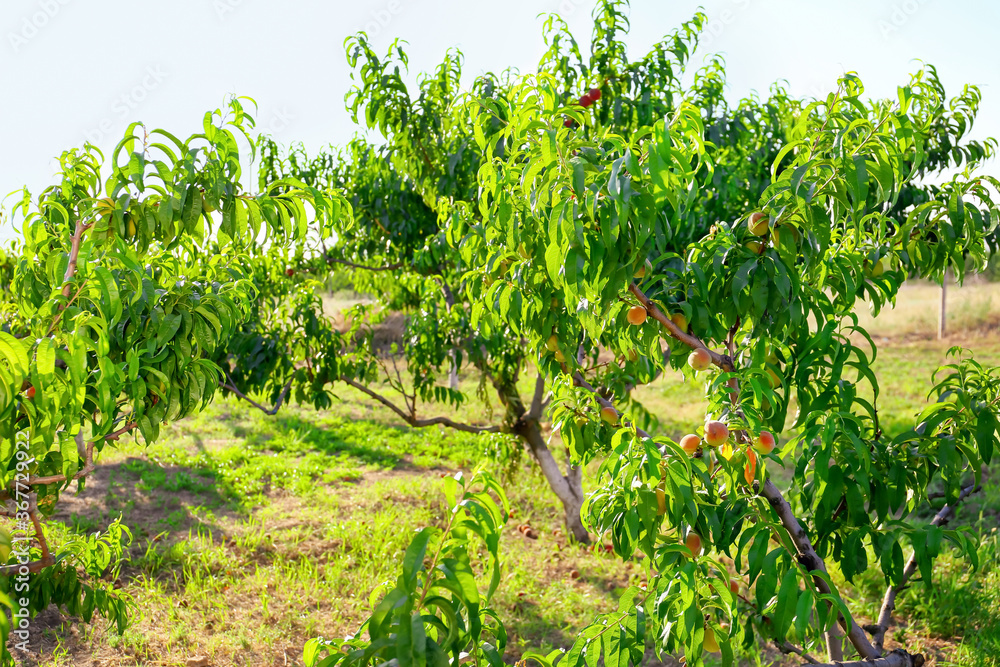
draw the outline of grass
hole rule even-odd
[[[67,494],[50,528],[53,538],[98,530],[120,514],[136,535],[120,589],[135,600],[138,616],[122,636],[99,623],[84,625],[50,609],[34,620],[33,656],[24,656],[25,665],[184,665],[203,656],[212,665],[295,665],[307,638],[351,634],[371,609],[370,594],[395,576],[403,549],[416,529],[443,521],[442,475],[471,468],[484,457],[488,441],[438,428],[418,430],[401,428],[392,414],[348,387],[332,410],[321,412],[291,406],[272,418],[233,400],[218,401],[201,415],[170,425],[159,442],[145,449],[125,442],[105,454],[96,474],[80,495]],[[569,646],[577,631],[597,613],[613,609],[622,587],[643,581],[643,568],[568,543],[562,531],[560,510],[533,468],[523,467],[508,486],[517,515],[503,534],[504,578],[494,602],[510,633],[508,661],[527,650]],[[1000,538],[995,531],[1000,510],[1000,489],[995,484],[972,498],[959,512],[959,523],[984,532],[978,573],[947,553],[937,563],[933,586],[918,584],[906,590],[899,599],[900,624],[892,639],[924,650],[930,667],[1000,667]],[[987,335],[1000,303],[993,285],[953,289],[955,322],[949,340],[935,341],[936,324],[928,330],[928,313],[938,287],[920,286],[904,289],[897,306],[869,324],[879,339],[880,413],[887,431],[904,428],[925,402],[929,376],[951,344],[970,346],[985,363],[1000,363],[1000,342]],[[673,376],[638,391],[638,399],[660,417],[663,431],[678,436],[702,419],[701,388]],[[869,619],[876,612],[885,584],[877,567],[843,587]],[[442,411],[463,421],[492,422],[499,418],[479,403]],[[795,664],[767,652],[745,655],[742,665]],[[529,522],[540,534],[529,540],[515,528]],[[471,391],[475,379],[462,378]],[[526,394],[532,379],[523,379]]]

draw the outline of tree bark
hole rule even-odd
[[[581,510],[584,499],[582,484],[582,469],[567,462],[567,471],[564,475],[551,451],[548,447],[542,434],[540,423],[544,385],[544,378],[540,375],[536,384],[536,389],[530,411],[526,410],[523,401],[514,386],[494,380],[494,385],[501,401],[506,409],[509,422],[513,424],[512,430],[527,446],[552,490],[563,505],[567,531],[578,541],[585,544],[590,544],[590,536],[583,523],[581,516]]]
[[[767,499],[778,516],[797,550],[799,562],[809,570],[815,572],[828,573],[825,564],[815,551],[806,533],[794,515],[790,506],[776,486],[768,478],[761,489],[761,495]],[[880,654],[872,645],[863,631],[853,619],[848,619],[838,612],[838,620],[846,632],[851,643],[863,658],[874,659]],[[832,593],[830,586],[824,578],[815,575],[813,584],[820,593],[827,595]],[[828,634],[828,649],[835,649],[829,642],[831,638]]]
[[[846,662],[837,662],[820,665],[817,667],[923,667],[925,660],[921,654],[910,654],[901,649],[897,649],[882,657],[871,659]]]
[[[895,609],[895,603],[898,593],[904,589],[912,576],[917,572],[918,566],[915,551],[905,566],[901,582],[894,586],[889,586],[886,591],[873,636],[873,644],[880,652],[883,647],[886,635],[892,620],[892,615]],[[932,526],[941,526],[947,524],[956,511],[952,505],[945,505],[931,521]],[[977,491],[978,487],[974,483],[961,491],[956,504],[961,502],[969,495]]]
[[[584,499],[582,484],[582,472],[579,467],[567,463],[567,474],[563,475],[558,464],[544,440],[538,420],[531,419],[520,423],[524,425],[516,432],[527,445],[538,464],[551,489],[563,504],[567,531],[578,541],[585,544],[590,543],[590,535],[582,523],[581,510]]]

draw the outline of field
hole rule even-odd
[[[135,534],[129,562],[116,585],[134,599],[138,616],[122,636],[100,623],[84,626],[51,609],[33,621],[33,653],[19,656],[28,665],[296,665],[309,637],[352,634],[370,607],[369,594],[395,574],[401,552],[415,528],[441,521],[444,506],[439,482],[443,475],[472,468],[482,457],[485,441],[445,430],[401,428],[392,414],[348,388],[333,409],[322,413],[293,407],[271,418],[237,400],[218,401],[199,417],[172,424],[165,438],[146,449],[131,443],[105,455],[97,472],[78,495],[67,494],[50,531],[92,533],[120,515]],[[552,496],[537,493],[541,477],[526,466],[513,471],[510,489],[517,516],[508,526],[503,544],[504,576],[495,604],[510,633],[507,660],[513,663],[525,650],[569,646],[577,629],[596,613],[615,605],[617,590],[644,579],[642,567],[567,543]],[[904,594],[899,606],[905,630],[891,635],[926,654],[929,666],[1000,666],[1000,489],[996,465],[985,475],[984,490],[959,510],[959,523],[983,530],[979,571],[973,574],[947,556],[938,561],[933,588],[918,583]],[[1000,319],[1000,287],[984,284],[951,289],[949,337],[936,341],[938,287],[917,285],[903,290],[897,308],[874,319],[862,313],[880,346],[877,369],[883,385],[879,407],[889,430],[899,429],[925,402],[930,375],[952,345],[971,348],[982,362],[1000,364],[996,324]],[[667,377],[636,395],[661,420],[660,431],[676,436],[696,422],[701,412],[698,388]],[[877,569],[856,580],[849,594],[865,601],[868,614],[875,614],[885,585]],[[743,665],[794,664],[769,650],[744,656]],[[481,419],[485,405],[463,406],[464,419]],[[538,528],[539,539],[527,539],[516,530],[520,522]]]

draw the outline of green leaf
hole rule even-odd
[[[435,531],[433,528],[424,528],[418,532],[416,536],[411,542],[404,555],[402,565],[402,581],[409,591],[414,591],[418,573],[423,569],[423,563],[430,539]]]
[[[986,464],[990,463],[992,457],[994,444],[994,438],[997,428],[997,423],[996,418],[993,413],[988,407],[980,411],[976,420],[976,425],[975,436],[980,456]]]

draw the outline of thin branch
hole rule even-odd
[[[27,563],[17,563],[0,567],[0,576],[13,576],[19,574],[34,574],[55,563],[55,558],[51,555],[37,511],[37,499],[33,494],[28,496],[29,506],[27,512],[33,524],[36,539],[42,552],[41,559]]]
[[[910,578],[916,573],[918,567],[915,551],[905,566],[901,581],[896,585],[891,585],[887,588],[879,615],[877,623],[871,630],[873,635],[873,643],[876,648],[881,651],[884,644],[885,635],[889,628],[892,620],[892,614],[895,609],[895,601],[897,596],[905,587]],[[941,526],[947,523],[954,514],[954,506],[945,505],[931,521],[931,526]],[[962,489],[957,500],[956,505],[973,493],[977,492],[981,487],[974,484]]]
[[[42,551],[42,561],[51,560],[51,557],[48,545],[39,518],[38,520],[37,508],[29,510],[29,515],[32,521],[35,530],[36,538]]]
[[[796,654],[806,661],[807,664],[820,664],[818,660],[804,650],[793,645],[787,641],[782,641],[774,640],[775,645],[782,654]]]
[[[391,271],[399,269],[404,266],[404,262],[399,262],[389,265],[381,267],[374,267],[358,264],[345,260],[327,257],[326,259],[328,263],[334,263],[344,265],[351,268],[365,270],[374,272]]]
[[[341,377],[342,381],[381,403],[390,409],[411,426],[419,428],[437,425],[442,425],[459,431],[477,434],[487,432],[500,432],[499,426],[480,427],[453,421],[446,417],[437,417],[425,419],[420,419],[408,413],[381,395],[375,392],[366,386],[351,379]]]
[[[221,387],[233,393],[239,398],[246,401],[266,414],[272,416],[276,414],[285,400],[290,390],[294,377],[290,379],[280,393],[273,407],[268,408],[248,397],[233,384],[230,376],[227,372],[225,376],[229,379],[229,383],[225,383],[219,382]]]
[[[25,573],[21,568],[26,568],[26,572],[30,574],[34,574],[54,564],[55,560],[50,554],[49,556],[26,564],[13,564],[0,567],[0,576],[7,577]]]
[[[64,474],[36,477],[29,476],[28,480],[22,483],[15,482],[16,485],[38,486],[51,484],[80,479],[88,475],[96,469],[93,459],[93,452],[95,441],[92,441],[87,444],[84,456],[84,466],[74,475],[68,481]],[[82,446],[82,430],[77,435],[78,453]]]
[[[648,312],[650,316],[664,326],[670,335],[693,349],[700,348],[706,350],[712,359],[712,363],[728,373],[735,370],[732,360],[729,356],[720,354],[710,349],[698,338],[682,330],[654,303],[633,283],[629,285],[630,292],[638,299],[640,303]]]
[[[71,245],[69,253],[69,260],[66,271],[64,275],[64,285],[62,291],[63,297],[70,298],[72,291],[72,287],[71,282],[77,271],[80,248],[84,234],[93,224],[85,224],[82,220],[78,220],[76,228],[71,240]]]

